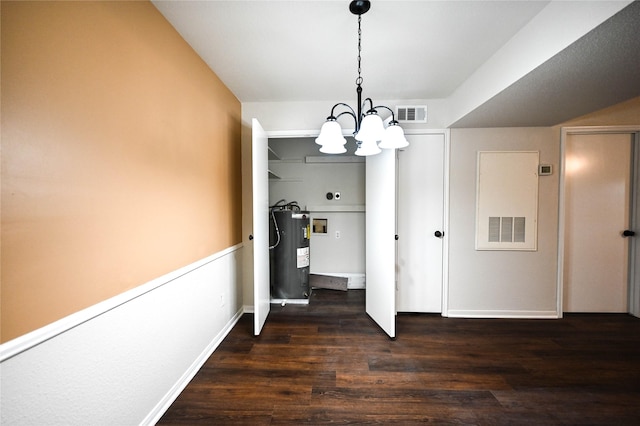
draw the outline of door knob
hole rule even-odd
[[[622,232],[622,236],[624,237],[628,237],[635,236],[635,232],[631,230],[625,230]]]
[[[444,232],[439,231],[435,231],[434,236],[438,238],[442,238],[444,236]]]
[[[250,241],[253,240],[254,236],[253,238],[253,235],[249,235],[249,239]]]

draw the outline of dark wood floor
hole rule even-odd
[[[364,312],[364,291],[316,290],[309,306],[273,306],[261,337],[252,336],[253,315],[244,316],[162,418],[160,424],[270,425],[285,424],[415,424],[419,423],[493,425],[640,425],[640,318],[616,314],[567,315],[561,320],[494,320],[442,318],[438,315],[399,315],[397,319],[397,338],[394,342],[385,336]]]

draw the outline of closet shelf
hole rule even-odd
[[[281,178],[270,170],[268,170],[268,174],[269,180],[280,180]]]
[[[365,205],[325,205],[321,206],[308,206],[307,210],[311,212],[365,212]]]
[[[281,160],[281,157],[270,147],[268,147],[268,160]]]

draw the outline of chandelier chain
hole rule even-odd
[[[357,59],[358,65],[357,69],[358,73],[358,78],[357,76],[356,83],[357,85],[361,85],[363,81],[362,77],[361,76],[361,33],[362,35],[361,26],[361,15],[358,15],[358,54]]]

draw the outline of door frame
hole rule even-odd
[[[578,126],[574,127],[561,127],[560,152],[559,203],[558,249],[557,292],[557,313],[559,319],[563,317],[564,252],[565,244],[566,211],[565,206],[565,180],[566,140],[568,135],[619,134],[628,134],[632,136],[631,196],[630,229],[637,229],[640,234],[640,126]],[[627,287],[628,295],[628,313],[640,318],[640,247],[637,238],[632,238],[629,243],[629,253]]]
[[[444,162],[444,199],[443,228],[445,231],[445,238],[443,238],[442,269],[442,317],[448,317],[449,287],[449,237],[448,233],[449,229],[450,181],[450,129],[425,129],[405,129],[405,135],[422,135],[443,134],[445,139]],[[316,138],[319,134],[319,129],[311,130],[266,130],[267,138]],[[350,132],[354,129],[344,129],[344,132]]]

